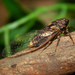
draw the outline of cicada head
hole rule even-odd
[[[66,28],[69,22],[69,20],[65,18],[61,18],[63,19],[59,19],[57,20],[52,22],[46,27],[49,27],[45,29],[49,29],[48,28],[50,29],[61,30],[67,29]]]
[[[61,30],[66,29],[67,26],[69,22],[69,20],[65,18],[61,18],[63,19],[56,20],[57,24]]]

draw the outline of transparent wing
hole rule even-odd
[[[32,31],[34,32],[27,33],[16,38],[8,45],[6,46],[2,53],[3,58],[4,57],[12,55],[20,51],[24,50],[28,48],[29,43],[32,39],[38,32],[39,31]]]

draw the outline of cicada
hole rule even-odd
[[[27,48],[36,48],[34,50],[26,52],[29,53],[34,52],[35,51],[43,47],[44,47],[42,51],[46,49],[57,37],[58,39],[55,50],[56,52],[57,48],[57,47],[59,43],[60,39],[60,35],[63,33],[65,36],[68,32],[68,34],[74,45],[74,42],[69,32],[69,28],[71,27],[68,26],[69,20],[65,18],[60,18],[62,19],[59,19],[49,23],[46,27],[45,25],[45,28],[42,29],[34,32],[33,33],[29,33],[19,37],[12,41],[7,49],[10,50],[11,55],[12,53],[13,55],[15,51],[15,53],[26,49]],[[4,51],[5,53],[6,48],[5,48],[3,53],[4,53],[4,56],[5,54]]]

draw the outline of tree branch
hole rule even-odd
[[[55,53],[56,42],[57,44],[57,39],[53,41],[53,43],[45,50],[39,55],[40,51],[41,53],[42,48],[32,53],[29,53],[15,58],[14,56],[16,55],[16,56],[19,54],[16,54],[12,56],[10,56],[14,58],[10,58],[8,57],[1,60],[0,61],[0,75],[7,75],[5,74],[10,75],[56,75],[65,74],[73,72],[75,72],[75,44],[74,46],[71,40],[68,36],[64,36],[62,37],[61,38],[59,44],[57,48],[57,50]],[[71,35],[75,43],[75,32],[72,32]],[[25,52],[27,51],[21,51],[23,52],[19,52],[20,55],[22,53]]]

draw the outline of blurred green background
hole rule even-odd
[[[44,25],[48,25],[48,23],[54,20],[58,19],[63,18],[63,17],[68,19],[70,20],[69,25],[74,27],[75,29],[75,1],[73,0],[0,0],[0,58],[2,58],[2,51],[7,45],[7,43],[8,45],[10,41],[19,36],[28,32],[31,32],[33,30],[37,30],[42,28],[46,26]],[[74,30],[70,30],[70,32],[72,31]]]

